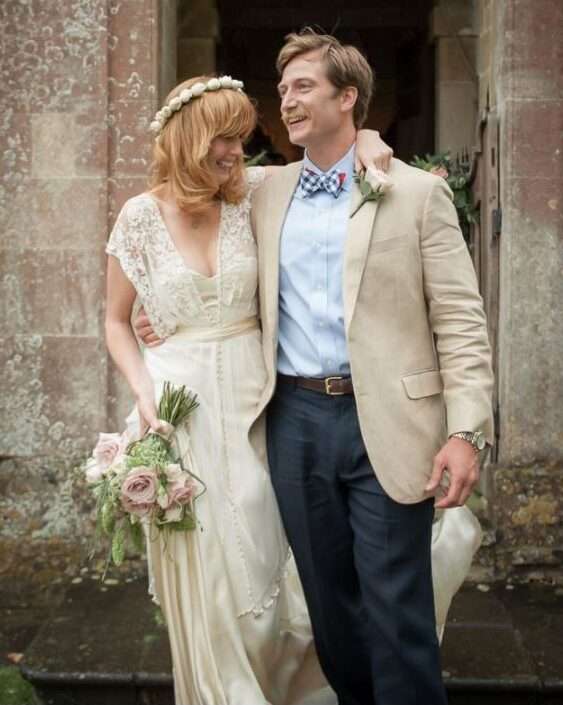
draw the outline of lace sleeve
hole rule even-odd
[[[146,230],[149,225],[146,210],[138,199],[134,198],[126,202],[117,219],[106,247],[106,253],[117,258],[123,271],[134,287],[156,334],[160,337],[165,338],[174,332],[174,326],[167,325],[162,314],[159,309],[153,287],[150,280],[146,248]]]

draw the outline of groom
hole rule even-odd
[[[265,359],[269,378],[257,416],[266,408],[269,466],[279,506],[304,587],[321,664],[342,705],[441,705],[446,703],[435,631],[430,555],[431,529],[436,495],[446,470],[450,483],[436,507],[463,505],[479,476],[478,450],[492,441],[491,389],[492,377],[485,319],[472,264],[459,228],[449,189],[442,179],[394,160],[379,199],[362,202],[353,174],[355,135],[367,116],[373,77],[368,63],[354,47],[341,45],[335,38],[307,31],[289,36],[278,57],[281,114],[292,143],[306,148],[303,162],[288,165],[256,192],[252,222],[259,244],[260,301]]]

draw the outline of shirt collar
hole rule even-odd
[[[354,143],[343,157],[335,164],[330,167],[324,172],[309,159],[306,149],[303,158],[303,169],[308,169],[319,174],[325,174],[335,169],[339,172],[346,174],[346,178],[342,186],[342,190],[346,191],[350,191],[353,180],[354,172],[354,165],[356,144]]]

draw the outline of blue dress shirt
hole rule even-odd
[[[283,374],[310,377],[325,377],[335,375],[350,375],[350,369],[345,335],[342,279],[345,243],[349,219],[351,188],[353,182],[355,144],[344,157],[327,171],[335,169],[347,175],[337,198],[323,190],[307,197],[298,186],[293,196],[282,231],[280,249],[279,333],[278,347],[278,371]],[[323,173],[305,154],[303,167],[318,173]]]

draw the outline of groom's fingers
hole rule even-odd
[[[441,478],[446,466],[446,464],[442,458],[441,454],[439,452],[434,459],[433,467],[430,479],[425,488],[425,492],[433,492],[437,489],[440,484]]]
[[[389,170],[391,164],[391,160],[394,152],[390,147],[386,147],[381,154],[377,155],[375,159],[375,163],[377,168],[385,172]]]
[[[454,478],[449,487],[446,496],[444,497],[435,504],[436,508],[447,508],[459,506],[460,497],[463,489],[463,484],[461,481]]]

